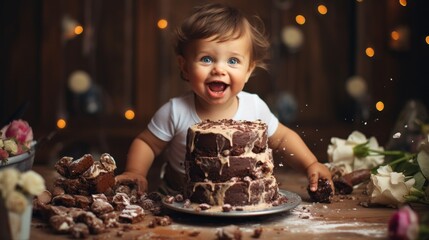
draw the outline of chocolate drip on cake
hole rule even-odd
[[[220,205],[229,204],[235,206],[253,205],[263,203],[270,203],[278,197],[278,185],[273,175],[273,166],[272,150],[268,148],[267,125],[260,121],[238,121],[225,119],[218,121],[211,121],[207,120],[190,127],[187,136],[187,150],[185,162],[185,167],[187,182],[185,189],[185,196],[193,202],[200,203],[207,203],[213,205]]]

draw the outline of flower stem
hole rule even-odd
[[[408,160],[412,159],[417,155],[415,154],[404,154],[406,155],[402,157],[390,162],[391,163],[387,163],[392,166],[392,165]]]
[[[407,154],[402,151],[381,151],[372,149],[368,149],[369,152],[377,153],[381,155],[390,156],[395,156]]]

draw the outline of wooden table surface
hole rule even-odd
[[[256,239],[252,237],[256,228],[262,228],[262,233],[259,239],[387,239],[387,223],[390,217],[396,209],[381,207],[364,207],[359,204],[367,199],[364,193],[365,186],[363,185],[355,189],[351,195],[335,197],[333,203],[312,203],[306,191],[307,181],[304,175],[299,175],[288,170],[281,169],[276,171],[276,177],[280,184],[280,188],[301,195],[302,201],[295,209],[284,212],[260,216],[232,218],[208,217],[170,211],[165,212],[172,218],[173,224],[166,226],[158,226],[149,229],[148,224],[153,216],[147,215],[142,223],[133,224],[130,230],[126,231],[122,229],[112,228],[109,232],[98,235],[90,235],[90,239],[202,239],[207,240],[216,238],[216,233],[219,229],[232,225],[238,226],[242,234],[242,239]],[[52,232],[45,223],[41,222],[37,219],[33,219],[31,230],[31,239],[70,239],[71,235],[59,235]],[[48,189],[54,180],[58,176],[51,167],[34,166],[33,170],[40,173],[45,177]]]

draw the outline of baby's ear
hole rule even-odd
[[[255,70],[256,64],[255,62],[251,62],[249,65],[247,77],[246,83],[252,75],[253,71]]]

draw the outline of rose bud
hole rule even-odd
[[[418,218],[415,212],[409,207],[403,207],[393,214],[389,221],[388,226],[388,235],[389,239],[398,240],[410,240],[417,239],[419,233],[419,229]]]
[[[9,138],[15,138],[18,142],[22,144],[26,144],[32,141],[33,139],[33,133],[32,129],[26,121],[22,120],[15,120],[10,123],[10,124],[5,126],[1,131],[4,137]]]

